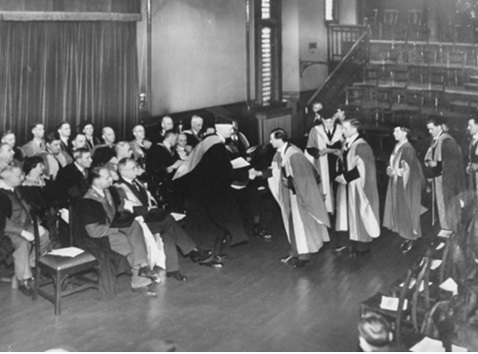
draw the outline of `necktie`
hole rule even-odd
[[[133,184],[135,187],[137,191],[141,191],[141,187],[139,183],[135,180],[133,180]]]

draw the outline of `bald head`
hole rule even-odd
[[[107,126],[102,129],[102,137],[105,143],[109,145],[110,145],[114,144],[115,138],[115,134],[114,130],[110,127]]]

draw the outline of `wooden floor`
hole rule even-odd
[[[181,269],[188,277],[186,284],[165,278],[157,287],[158,296],[154,299],[129,292],[128,276],[119,277],[120,294],[111,301],[97,301],[94,289],[63,299],[63,309],[60,317],[54,317],[52,304],[40,297],[35,303],[4,283],[0,284],[0,351],[41,351],[56,347],[66,347],[81,351],[157,351],[162,349],[161,340],[172,341],[179,351],[355,351],[357,347],[357,330],[359,303],[379,290],[383,289],[405,271],[410,264],[422,251],[423,240],[409,255],[402,255],[399,250],[400,238],[385,231],[372,245],[372,253],[356,260],[335,256],[330,243],[316,255],[308,267],[296,270],[280,263],[277,259],[287,253],[288,247],[277,206],[269,199],[268,214],[269,226],[273,233],[272,241],[253,239],[249,244],[235,247],[229,251],[230,258],[222,270],[209,269],[192,263],[187,258],[181,259]],[[430,226],[423,226],[431,235]]]

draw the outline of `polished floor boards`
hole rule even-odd
[[[128,288],[128,277],[119,277],[120,294],[111,301],[97,301],[94,289],[64,299],[61,317],[54,317],[52,304],[41,298],[33,302],[5,283],[0,283],[0,351],[43,351],[49,348],[66,347],[81,351],[157,351],[162,349],[161,340],[170,340],[180,351],[356,351],[359,303],[379,290],[383,289],[405,271],[412,261],[421,253],[423,241],[408,255],[402,255],[399,250],[400,238],[385,231],[381,237],[373,242],[372,253],[355,260],[334,256],[331,243],[314,256],[310,265],[302,269],[293,269],[279,262],[277,258],[287,254],[288,248],[277,206],[270,205],[269,226],[273,234],[272,240],[253,239],[249,244],[235,247],[229,251],[230,258],[222,270],[206,268],[192,263],[186,258],[181,260],[182,271],[188,276],[188,281],[183,283],[163,278],[163,282],[157,286],[158,295],[155,299],[131,293]],[[431,234],[430,227],[425,228]],[[422,222],[429,224],[429,219]]]

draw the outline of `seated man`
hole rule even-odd
[[[184,131],[184,132],[187,136],[188,145],[192,147],[193,148],[202,140],[200,136],[200,133],[202,129],[204,121],[203,118],[197,115],[193,115],[191,119],[190,125],[190,129]]]
[[[44,161],[45,171],[44,173],[51,181],[56,180],[57,175],[60,169],[64,167],[73,161],[70,155],[61,149],[61,140],[59,134],[55,132],[47,135],[46,140],[46,150],[38,155],[42,157]]]
[[[161,197],[165,199],[162,201],[172,207],[176,207],[177,205],[174,194],[172,191],[172,178],[176,170],[182,163],[175,149],[178,134],[171,130],[165,133],[163,141],[152,146],[148,151],[146,157],[146,171],[150,179],[150,186],[157,190],[154,191],[157,198]]]
[[[62,201],[62,206],[66,207],[73,200],[81,199],[85,194],[89,188],[88,179],[89,169],[92,163],[91,152],[85,148],[79,148],[73,152],[74,161],[59,171],[56,183],[58,195]]]
[[[130,145],[135,159],[140,165],[144,167],[145,158],[147,150],[151,147],[152,144],[151,141],[147,140],[145,136],[145,129],[143,125],[137,124],[139,125],[134,126],[133,131],[134,140],[130,141]]]
[[[10,239],[14,249],[13,257],[14,261],[15,275],[19,283],[19,289],[25,295],[30,296],[33,294],[32,273],[31,267],[34,266],[35,258],[35,252],[32,252],[32,247],[35,247],[34,240],[33,220],[30,214],[30,207],[21,196],[17,188],[20,186],[23,179],[23,173],[20,167],[13,165],[9,165],[0,172],[0,207],[5,217],[5,225],[4,234]],[[49,233],[40,224],[39,228],[40,240],[40,254],[44,253],[47,249],[49,245]]]
[[[7,166],[11,164],[14,160],[14,152],[10,144],[6,143],[0,143],[0,169],[2,169]]]
[[[115,145],[114,143],[116,138],[114,130],[110,127],[104,127],[102,130],[102,138],[105,144],[97,145],[92,149],[93,161],[93,165],[94,167],[106,164],[116,155],[115,150]]]
[[[31,127],[31,132],[34,138],[28,142],[24,145],[21,148],[25,157],[30,157],[40,153],[45,150],[44,134],[45,132],[43,123],[34,123]]]
[[[113,197],[112,193],[116,189],[109,189],[112,184],[112,178],[107,168],[103,167],[94,167],[90,174],[91,186],[83,198],[91,203],[90,208],[85,208],[86,215],[83,216],[85,221],[85,228],[88,235],[93,238],[101,238],[106,237],[112,250],[126,257],[132,269],[131,289],[134,291],[141,291],[146,289],[151,283],[151,278],[155,281],[159,282],[158,275],[151,270],[148,265],[147,251],[141,226],[137,221],[131,220],[122,224],[116,223],[117,219],[115,217],[118,207]]]
[[[139,171],[137,162],[131,158],[126,158],[119,161],[118,166],[118,171],[120,178],[116,184],[124,207],[133,211],[136,215],[140,215],[144,216],[146,222],[152,233],[159,233],[164,243],[166,258],[166,265],[167,277],[171,277],[180,281],[185,281],[186,277],[180,273],[176,246],[179,247],[182,253],[189,256],[193,262],[200,262],[206,260],[211,254],[211,252],[198,249],[194,243],[184,230],[180,227],[169,213],[160,211],[157,207],[156,202],[147,190],[137,179]]]

